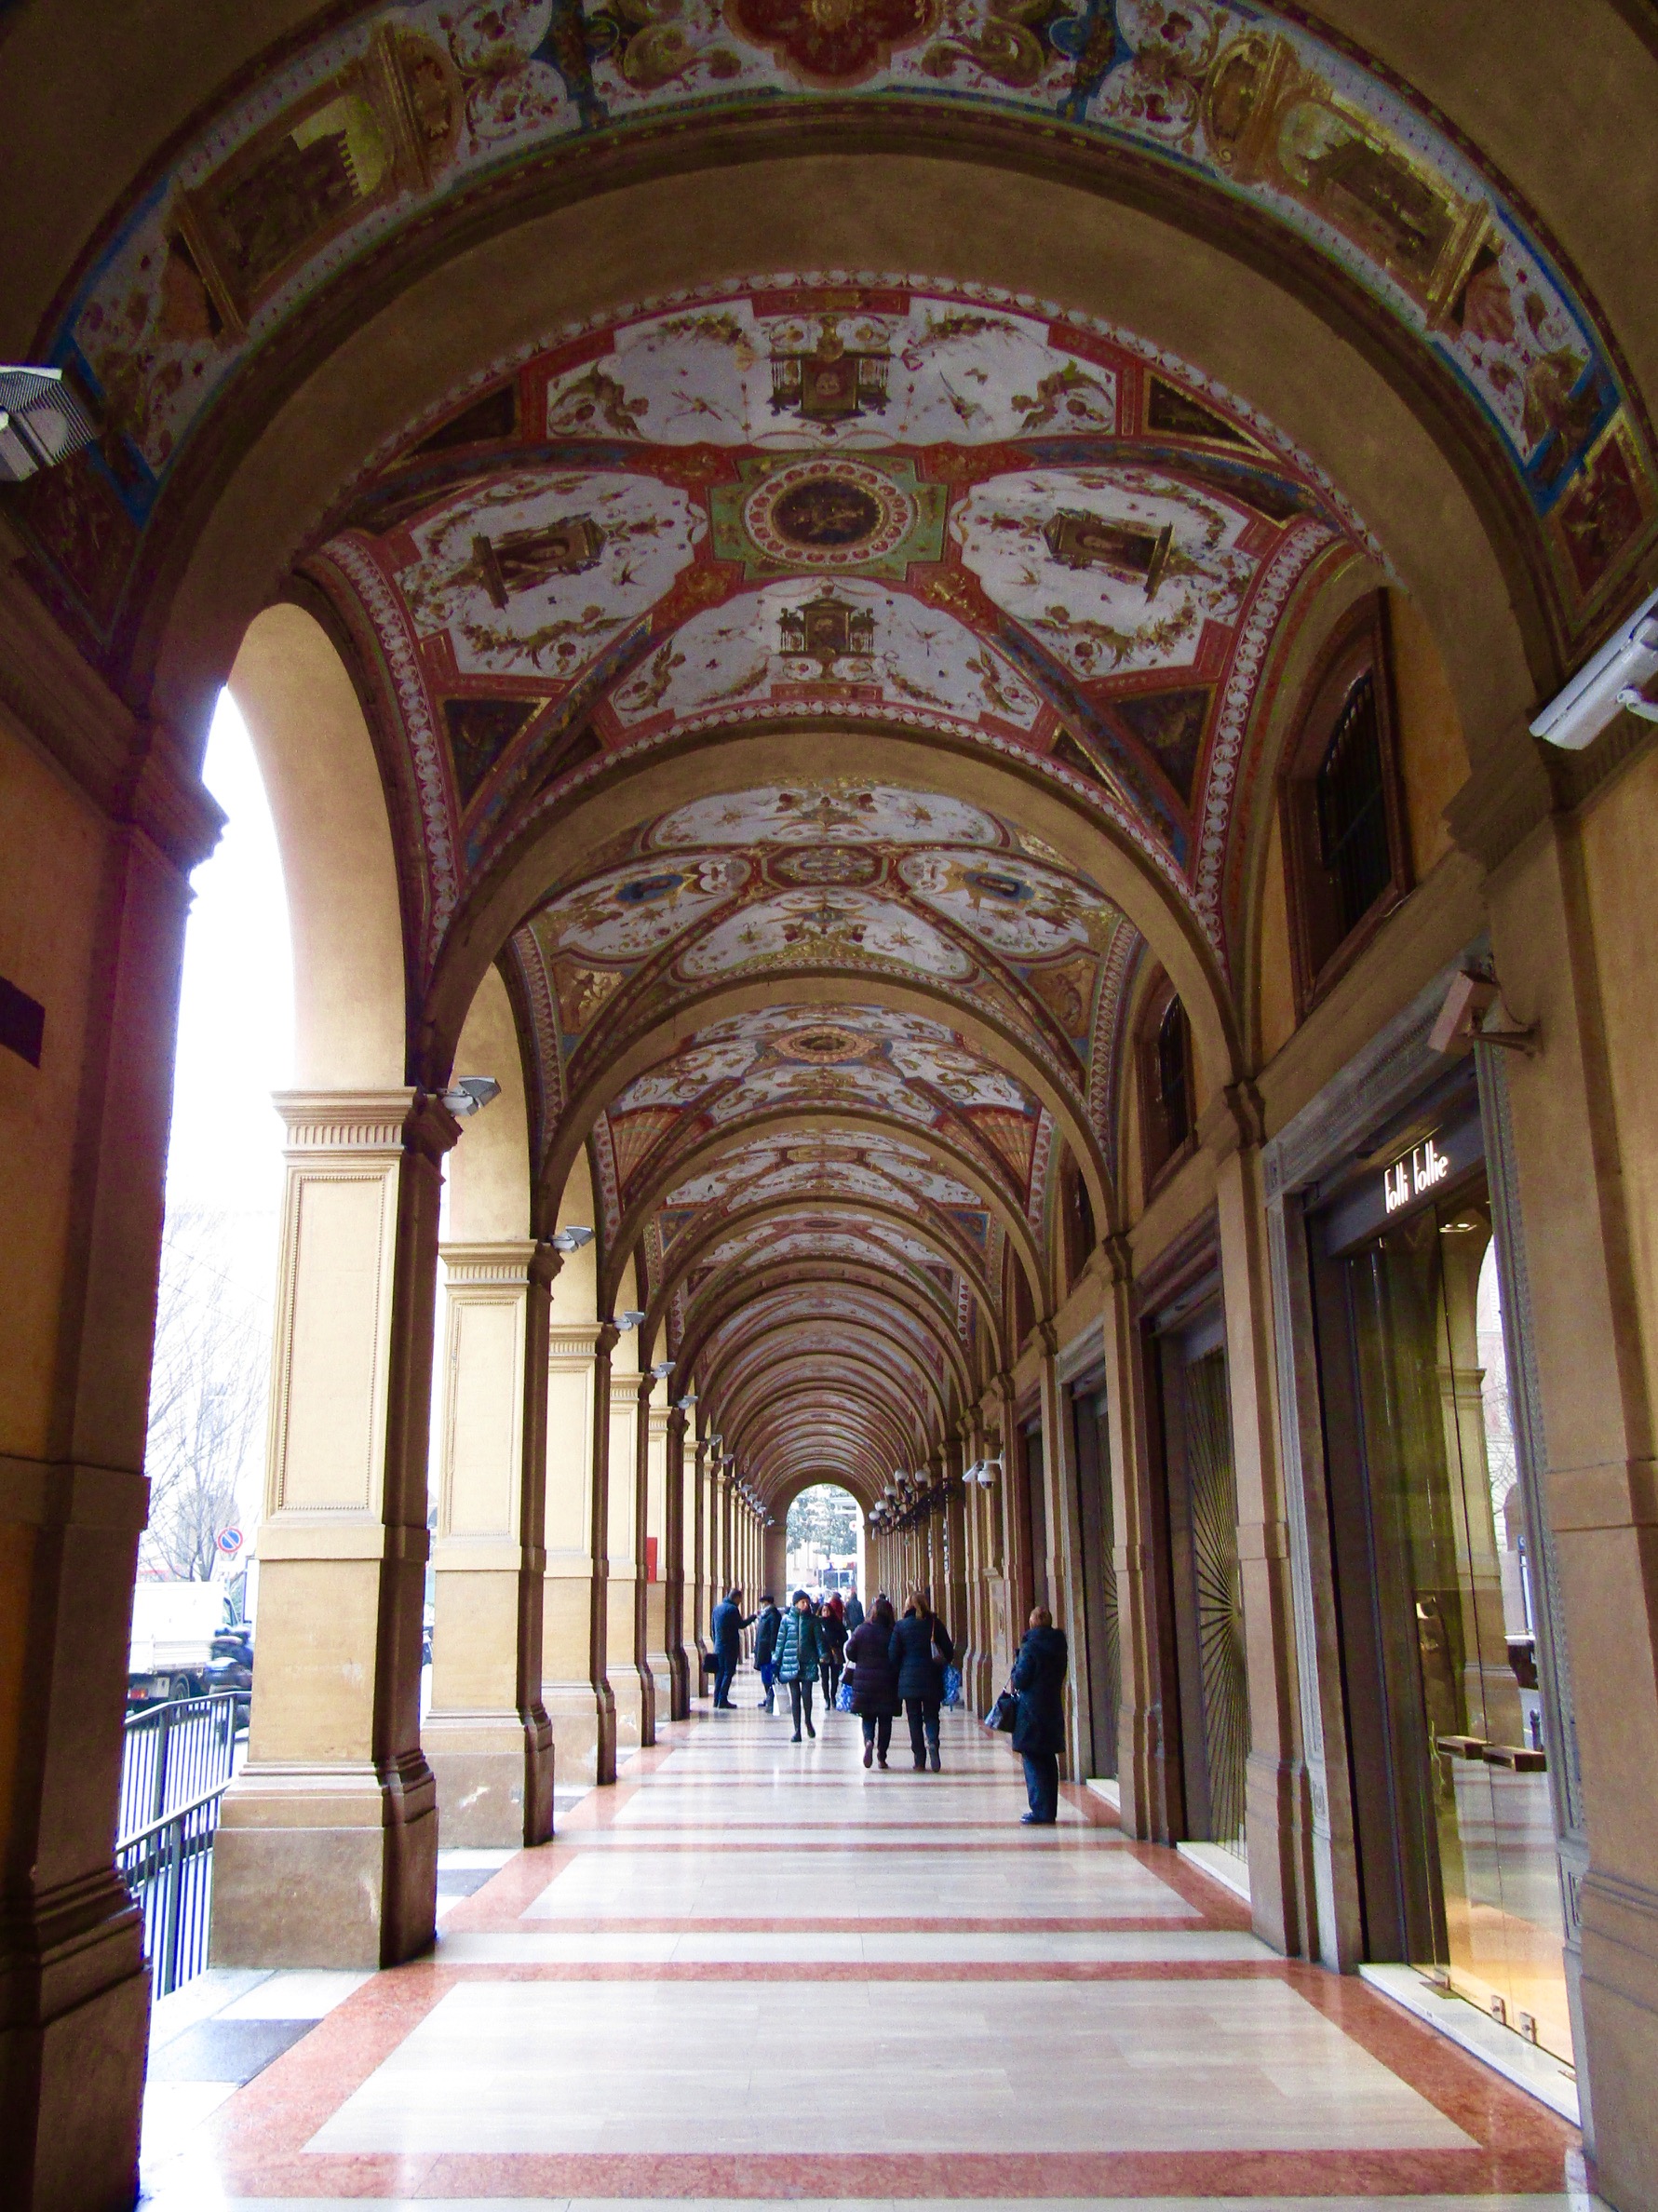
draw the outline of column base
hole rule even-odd
[[[432,1712],[423,1726],[423,1746],[436,1779],[441,1842],[445,1848],[508,1848],[544,1843],[552,1834],[553,1750],[551,1724],[544,1709],[528,1723],[515,1712]]]
[[[214,1966],[371,1968],[396,1965],[430,1949],[435,1938],[438,1825],[436,1785],[425,1759],[415,1752],[385,1778],[371,1764],[316,1765],[249,1761],[225,1792],[215,1846],[210,1961]]]
[[[613,1784],[616,1776],[617,1722],[613,1695],[607,1682],[600,1692],[588,1681],[544,1684],[559,1772],[567,1784]]]
[[[1658,2116],[1651,2089],[1658,2077],[1658,1892],[1593,1867],[1581,1884],[1582,1938],[1581,2001],[1586,2060],[1585,2147],[1591,2154],[1595,2188],[1617,2212],[1633,2212],[1658,2203]]]
[[[675,1688],[673,1673],[669,1657],[665,1650],[656,1650],[650,1652],[649,1663],[652,1689],[654,1723],[674,1719]]]
[[[615,1714],[615,1741],[619,1755],[650,1746],[654,1741],[653,1687],[649,1677],[631,1662],[616,1662],[608,1670]]]
[[[147,2052],[150,1976],[142,1954],[142,1923],[123,1884],[109,1871],[16,1909],[0,1959],[0,2184],[5,2204],[27,2212],[127,2212],[137,2197],[140,2127]]]
[[[669,1696],[667,1710],[670,1720],[682,1720],[689,1717],[692,1690],[692,1661],[682,1645],[668,1650],[667,1656],[669,1678]]]

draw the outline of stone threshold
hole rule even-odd
[[[1179,1855],[1246,1904],[1252,1907],[1252,1895],[1247,1865],[1234,1855],[1211,1842],[1180,1841],[1174,1846]]]
[[[1574,2125],[1581,2125],[1579,2096],[1574,2072],[1547,2052],[1488,2015],[1470,2001],[1437,1988],[1409,1964],[1365,1962],[1358,1968],[1360,1978]]]

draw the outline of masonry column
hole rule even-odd
[[[381,1094],[283,1094],[276,1099],[289,1136],[261,1560],[260,1658],[247,1761],[225,1795],[215,1850],[212,1955],[215,1965],[392,1965],[428,1948],[434,1936],[438,1829],[435,1781],[421,1747],[419,1711],[427,1539],[427,1456],[441,1159],[460,1128],[436,1099],[406,1090]]]
[[[1047,1544],[1046,1580],[1057,1622],[1066,1632],[1071,1652],[1066,1686],[1068,1770],[1072,1778],[1082,1778],[1094,1770],[1086,1753],[1087,1737],[1084,1704],[1090,1677],[1087,1648],[1087,1622],[1081,1584],[1081,1544],[1074,1441],[1067,1397],[1058,1382],[1056,1363],[1057,1337],[1051,1321],[1040,1324],[1042,1353],[1039,1385],[1044,1450],[1045,1517]]]
[[[692,1692],[690,1657],[686,1646],[687,1576],[686,1495],[688,1483],[695,1478],[688,1467],[685,1448],[687,1415],[683,1406],[667,1408],[665,1418],[665,1522],[663,1571],[665,1654],[669,1682],[667,1714],[672,1720],[688,1717]]]
[[[948,1434],[942,1453],[944,1585],[943,1603],[947,1625],[957,1644],[957,1663],[966,1698],[971,1648],[966,1552],[966,1501],[963,1477],[964,1462],[959,1434]]]
[[[1012,1372],[1004,1369],[994,1378],[987,1427],[1002,1467],[992,1491],[1002,1567],[995,1592],[997,1602],[992,1626],[993,1671],[999,1683],[1006,1680],[1031,1606],[1033,1586],[1029,1558],[1030,1524],[1023,1493],[1022,1445],[1015,1414],[1016,1393]]]
[[[10,1048],[0,1047],[0,1178],[7,1221],[5,1329],[0,1331],[0,2195],[27,2210],[134,2202],[149,2004],[140,1918],[113,1863],[121,1770],[128,1629],[138,1543],[146,1517],[145,1431],[180,970],[191,869],[212,849],[222,817],[168,731],[136,720],[102,685],[10,565],[20,549],[0,522],[0,967],[23,1004]],[[36,1042],[26,1034],[30,1005],[41,1023]]]
[[[1214,1100],[1200,1123],[1200,1141],[1215,1156],[1232,1434],[1238,1517],[1238,1548],[1250,1714],[1250,1748],[1247,1764],[1246,1834],[1256,1933],[1282,1951],[1298,1955],[1315,1936],[1310,1801],[1299,1734],[1299,1695],[1287,1523],[1278,1460],[1271,1283],[1260,1148],[1259,1100],[1241,1085]]]
[[[1511,1362],[1510,1377],[1538,1474],[1542,1526],[1530,1530],[1540,1583],[1555,1585],[1550,1657],[1565,1723],[1547,1749],[1559,1830],[1567,1970],[1581,2024],[1579,2079],[1594,2186],[1620,2212],[1643,2212],[1658,2201],[1658,1829],[1652,1812],[1658,1732],[1658,1272],[1653,1235],[1658,1148],[1652,984],[1658,922],[1658,759],[1651,748],[1573,816],[1545,819],[1495,862],[1487,884],[1499,977],[1513,1018],[1538,1025],[1535,1055],[1488,1052],[1490,1136],[1513,1152],[1519,1202],[1501,1218],[1518,1311],[1504,1319],[1535,1356]]]
[[[1168,1841],[1172,1833],[1170,1803],[1179,1801],[1178,1755],[1167,1739],[1163,1719],[1177,1693],[1171,1677],[1173,1645],[1159,1590],[1155,1550],[1157,1517],[1153,1501],[1139,1338],[1133,1300],[1131,1247],[1126,1234],[1105,1239],[1111,1279],[1104,1319],[1109,1434],[1119,1622],[1120,1697],[1117,1741],[1121,1825],[1125,1833],[1145,1841]]]
[[[710,1482],[708,1467],[709,1449],[706,1436],[698,1434],[693,1443],[692,1485],[694,1571],[690,1600],[691,1615],[687,1653],[691,1667],[690,1694],[694,1700],[703,1695],[707,1677],[702,1663],[709,1652],[708,1629],[711,1615],[712,1544],[712,1518],[709,1495]]]
[[[564,1321],[556,1300],[549,1328],[546,1488],[546,1567],[544,1586],[544,1695],[552,1719],[558,1768],[568,1778],[610,1783],[615,1774],[615,1712],[604,1660],[608,1629],[607,1497],[609,1355],[616,1332],[586,1321]]]
[[[485,1848],[544,1842],[552,1833],[553,1734],[541,1689],[548,1288],[559,1258],[548,1246],[523,1242],[445,1246],[446,1311],[435,1574],[432,1696],[424,1737],[437,1784],[445,1846]]]
[[[667,1609],[664,1573],[667,1423],[669,1412],[663,1385],[654,1376],[644,1376],[639,1386],[637,1419],[640,1487],[635,1502],[641,1533],[638,1536],[639,1579],[636,1595],[636,1661],[645,1680],[651,1712],[650,1741],[654,1743],[656,1717],[669,1718],[674,1696],[667,1652]]]

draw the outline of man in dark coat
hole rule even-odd
[[[862,1606],[855,1587],[847,1592],[844,1607],[844,1616],[849,1635],[864,1624],[866,1618],[865,1610]]]
[[[711,1636],[716,1660],[715,1684],[713,1703],[716,1709],[731,1709],[730,1690],[740,1661],[742,1633],[752,1623],[754,1616],[743,1617],[740,1609],[742,1594],[740,1587],[733,1586],[714,1609],[711,1620]]]
[[[898,1674],[898,1688],[908,1720],[915,1770],[940,1772],[939,1717],[944,1693],[944,1667],[953,1663],[953,1646],[941,1620],[932,1612],[926,1592],[918,1588],[911,1596],[902,1618],[896,1625],[889,1644],[889,1655]]]
[[[781,1615],[773,1595],[768,1592],[763,1595],[757,1621],[754,1658],[762,1684],[762,1693],[757,1704],[770,1713],[775,1710],[775,1679],[774,1655]]]
[[[1009,1679],[1018,1702],[1011,1744],[1023,1759],[1030,1809],[1021,1818],[1024,1825],[1053,1825],[1057,1820],[1058,1795],[1058,1756],[1065,1743],[1062,1692],[1068,1666],[1068,1647],[1064,1634],[1055,1628],[1047,1608],[1034,1607]]]

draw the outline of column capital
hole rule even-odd
[[[525,1239],[481,1243],[455,1243],[439,1246],[447,1288],[524,1288],[532,1278],[540,1247],[532,1240]]]
[[[1254,1083],[1246,1081],[1222,1088],[1199,1116],[1196,1132],[1200,1145],[1219,1162],[1246,1148],[1257,1148],[1265,1141],[1264,1110],[1260,1095]]]
[[[607,1322],[597,1328],[593,1340],[593,1356],[608,1358],[620,1341],[620,1332],[613,1323]]]

